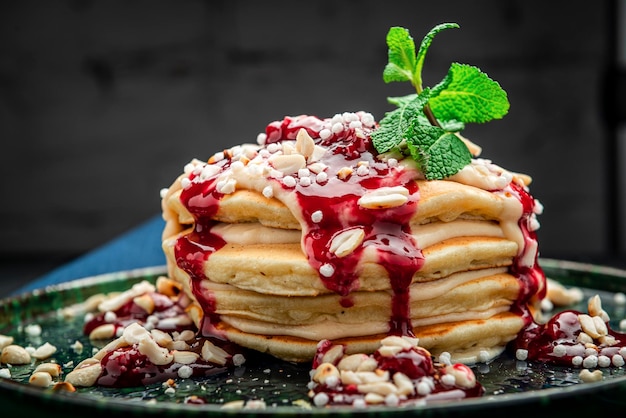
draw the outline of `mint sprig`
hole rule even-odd
[[[428,180],[443,179],[454,174],[471,162],[472,156],[464,142],[454,133],[463,130],[466,123],[482,123],[503,117],[509,111],[509,102],[505,91],[497,83],[476,67],[465,64],[453,63],[442,81],[432,88],[424,87],[422,80],[422,70],[427,52],[431,45],[436,34],[444,30],[459,27],[457,23],[444,23],[433,27],[423,39],[416,54],[415,44],[407,29],[400,27],[391,27],[387,34],[388,62],[383,71],[383,79],[386,83],[410,81],[417,93],[401,97],[388,98],[389,102],[397,106],[393,111],[387,112],[380,122],[380,126],[371,135],[373,143],[378,152],[387,152],[394,149],[412,157],[416,162]]]

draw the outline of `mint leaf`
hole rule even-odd
[[[444,79],[432,89],[422,86],[422,70],[426,54],[436,35],[443,30],[460,27],[455,23],[444,23],[433,27],[423,39],[416,55],[414,42],[407,29],[392,26],[387,35],[388,55],[389,60],[383,71],[384,82],[401,81],[410,81],[417,93],[400,97],[388,98],[388,101],[398,107],[393,111],[387,112],[377,128],[371,134],[372,142],[377,151],[381,153],[395,149],[403,154],[410,153],[421,168],[427,180],[443,179],[452,175],[471,162],[472,156],[464,142],[455,133],[464,129],[466,123],[481,123],[494,119],[502,118],[509,111],[509,102],[505,91],[497,83],[476,67],[464,64],[453,63]]]
[[[454,28],[459,28],[459,25],[455,23],[443,23],[438,25],[431,29],[423,39],[420,45],[417,55],[414,70],[415,75],[413,77],[414,82],[413,84],[416,88],[419,93],[422,87],[422,83],[421,74],[425,58],[426,53],[430,46],[435,36],[440,32],[447,29]]]
[[[472,156],[464,142],[454,134],[446,131],[438,127],[427,125],[412,124],[412,134],[406,142],[408,148],[427,180],[441,179],[446,178],[455,174],[465,166],[471,162]]]
[[[500,85],[476,67],[465,64],[453,63],[443,81],[432,89],[432,96],[429,102],[430,107],[437,118],[443,120],[457,120],[467,123],[483,123],[495,119],[502,118],[509,111],[509,104],[506,93]]]
[[[415,70],[415,45],[413,40],[409,33],[405,28],[397,27],[392,27],[388,32],[386,39],[388,47],[388,63],[383,72],[383,80],[387,83],[395,81],[412,81]]]
[[[379,125],[379,128],[375,130],[371,133],[371,139],[377,151],[381,153],[386,152],[399,145],[407,136],[410,132],[412,123],[416,118],[423,117],[422,109],[429,98],[430,90],[428,89],[423,91],[420,95],[413,95],[410,97],[398,98],[398,108],[385,114]]]

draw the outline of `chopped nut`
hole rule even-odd
[[[592,382],[597,382],[602,380],[603,379],[603,375],[601,370],[595,370],[592,372],[588,369],[582,369],[579,374],[579,377],[582,381],[587,383]]]
[[[343,346],[338,344],[336,345],[335,345],[327,351],[324,355],[322,359],[322,363],[330,363],[335,364],[344,354],[345,350]]]
[[[592,317],[586,314],[579,314],[578,317],[582,330],[591,337],[595,339],[600,337],[602,334],[599,333],[596,327],[596,321],[594,321]]]
[[[101,374],[102,368],[99,360],[92,358],[83,361],[77,365],[66,377],[64,381],[76,387],[89,387],[94,385]]]
[[[46,342],[46,343],[39,347],[32,353],[32,357],[33,357],[38,360],[42,360],[48,358],[54,354],[57,350],[57,348],[53,345],[48,342]]]
[[[95,328],[90,332],[89,337],[92,340],[104,340],[112,338],[115,336],[116,328],[115,324],[106,323],[108,324],[102,324]]]
[[[296,138],[296,142],[295,147],[297,152],[305,157],[306,161],[312,156],[315,149],[315,144],[313,140],[305,129],[301,128],[298,132]]]
[[[10,336],[2,335],[0,335],[0,349],[2,349],[7,346],[13,344],[14,340],[14,338]]]
[[[59,391],[74,392],[77,390],[76,389],[71,383],[67,382],[58,382],[52,387],[53,391]]]
[[[409,190],[402,186],[397,186],[393,187],[384,187],[370,191],[360,197],[357,203],[362,207],[370,209],[382,209],[396,207],[400,206],[406,203],[408,200]]]
[[[10,344],[2,349],[0,356],[0,363],[6,364],[17,365],[29,364],[31,361],[31,356],[25,348],[21,346],[13,344]]]
[[[147,314],[151,314],[153,313],[155,308],[155,304],[153,298],[148,294],[144,294],[133,298],[133,302],[144,310]]]
[[[306,167],[306,161],[304,157],[300,154],[290,154],[288,155],[274,155],[270,157],[269,161],[273,167],[277,170],[281,172],[285,175],[290,175],[298,172],[302,168]]]
[[[34,372],[30,377],[28,382],[32,385],[40,387],[47,387],[51,385],[52,383],[52,376],[49,374],[45,372]]]
[[[362,228],[352,228],[341,232],[334,236],[330,244],[330,251],[338,257],[344,257],[352,253],[355,249],[359,247],[363,241],[365,234]]]
[[[60,365],[56,363],[52,363],[48,362],[49,363],[42,363],[37,366],[34,371],[35,372],[43,372],[47,373],[51,376],[53,377],[57,377],[61,375],[62,371],[62,369]]]
[[[316,369],[313,375],[312,379],[317,382],[323,384],[327,383],[328,379],[336,379],[338,382],[340,377],[340,373],[338,370],[333,364],[329,363],[321,363]]]
[[[189,351],[179,351],[175,350],[171,353],[173,353],[173,358],[174,362],[180,363],[183,364],[191,364],[195,362],[200,356],[196,353]]]
[[[174,297],[179,295],[182,289],[182,285],[174,280],[171,279],[165,276],[161,276],[157,278],[156,285],[156,289],[158,293],[171,297]]]
[[[201,353],[203,360],[215,363],[221,365],[225,365],[227,360],[230,356],[227,352],[207,340],[206,339],[202,348]]]

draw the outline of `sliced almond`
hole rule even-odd
[[[404,186],[397,186],[393,187],[384,187],[370,191],[363,195],[358,201],[358,203],[361,207],[371,209],[382,209],[396,207],[403,205],[408,201],[409,191]]]
[[[352,228],[341,232],[333,237],[330,246],[330,251],[339,257],[344,257],[352,253],[355,249],[359,247],[363,241],[365,234],[362,228]]]
[[[278,171],[285,175],[290,175],[296,173],[301,169],[306,167],[306,161],[304,156],[300,154],[291,154],[287,155],[274,155],[271,157],[269,159],[270,164]]]

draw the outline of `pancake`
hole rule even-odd
[[[347,346],[348,352],[373,352],[386,335],[417,336],[420,345],[435,354],[446,351],[457,361],[472,362],[496,357],[534,315],[545,292],[545,277],[537,262],[538,248],[535,235],[542,206],[529,194],[530,177],[509,171],[475,155],[472,162],[455,175],[442,180],[426,180],[414,161],[396,153],[378,154],[371,145],[369,134],[377,127],[370,114],[359,112],[322,120],[311,116],[288,117],[268,125],[256,144],[244,144],[213,154],[206,162],[194,159],[162,194],[163,217],[166,222],[162,238],[169,276],[179,282],[192,303],[188,309],[202,334],[222,336],[242,346],[296,362],[312,361],[318,341],[327,340]]]

